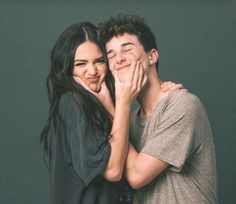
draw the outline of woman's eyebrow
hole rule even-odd
[[[97,58],[96,57],[95,62],[97,62],[103,60],[104,60],[104,56],[101,56]]]
[[[87,60],[79,59],[75,59],[74,62],[87,62]]]

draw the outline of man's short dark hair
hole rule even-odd
[[[121,14],[115,17],[112,17],[106,21],[98,25],[99,32],[99,36],[102,41],[104,45],[109,41],[110,41],[112,37],[122,35],[125,33],[128,33],[132,35],[136,35],[141,44],[143,45],[145,52],[149,52],[152,49],[157,49],[156,40],[155,36],[151,29],[149,27],[144,21],[144,19],[139,16],[135,15],[123,15]]]
[[[104,44],[106,44],[112,37],[120,35],[127,33],[135,35],[139,38],[138,39],[143,46],[145,51],[147,52],[154,48],[155,49],[157,49],[155,35],[144,21],[144,19],[136,15],[121,15],[121,14],[116,17],[112,17],[106,21],[102,23],[100,23],[98,27],[99,29],[99,33],[100,37]]]

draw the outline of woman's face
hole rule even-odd
[[[74,58],[73,77],[76,82],[80,84],[84,87],[89,89],[94,92],[99,92],[101,88],[101,85],[105,78],[106,72],[107,70],[104,57],[100,49],[95,43],[88,41],[86,41],[77,47]]]

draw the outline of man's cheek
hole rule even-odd
[[[109,67],[110,71],[114,71],[114,63],[109,62]]]
[[[131,62],[136,62],[141,58],[135,55],[137,54],[131,52],[126,54],[126,58]]]

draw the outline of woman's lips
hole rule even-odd
[[[91,83],[95,83],[99,81],[99,76],[95,76],[97,77],[89,77],[88,79]]]

